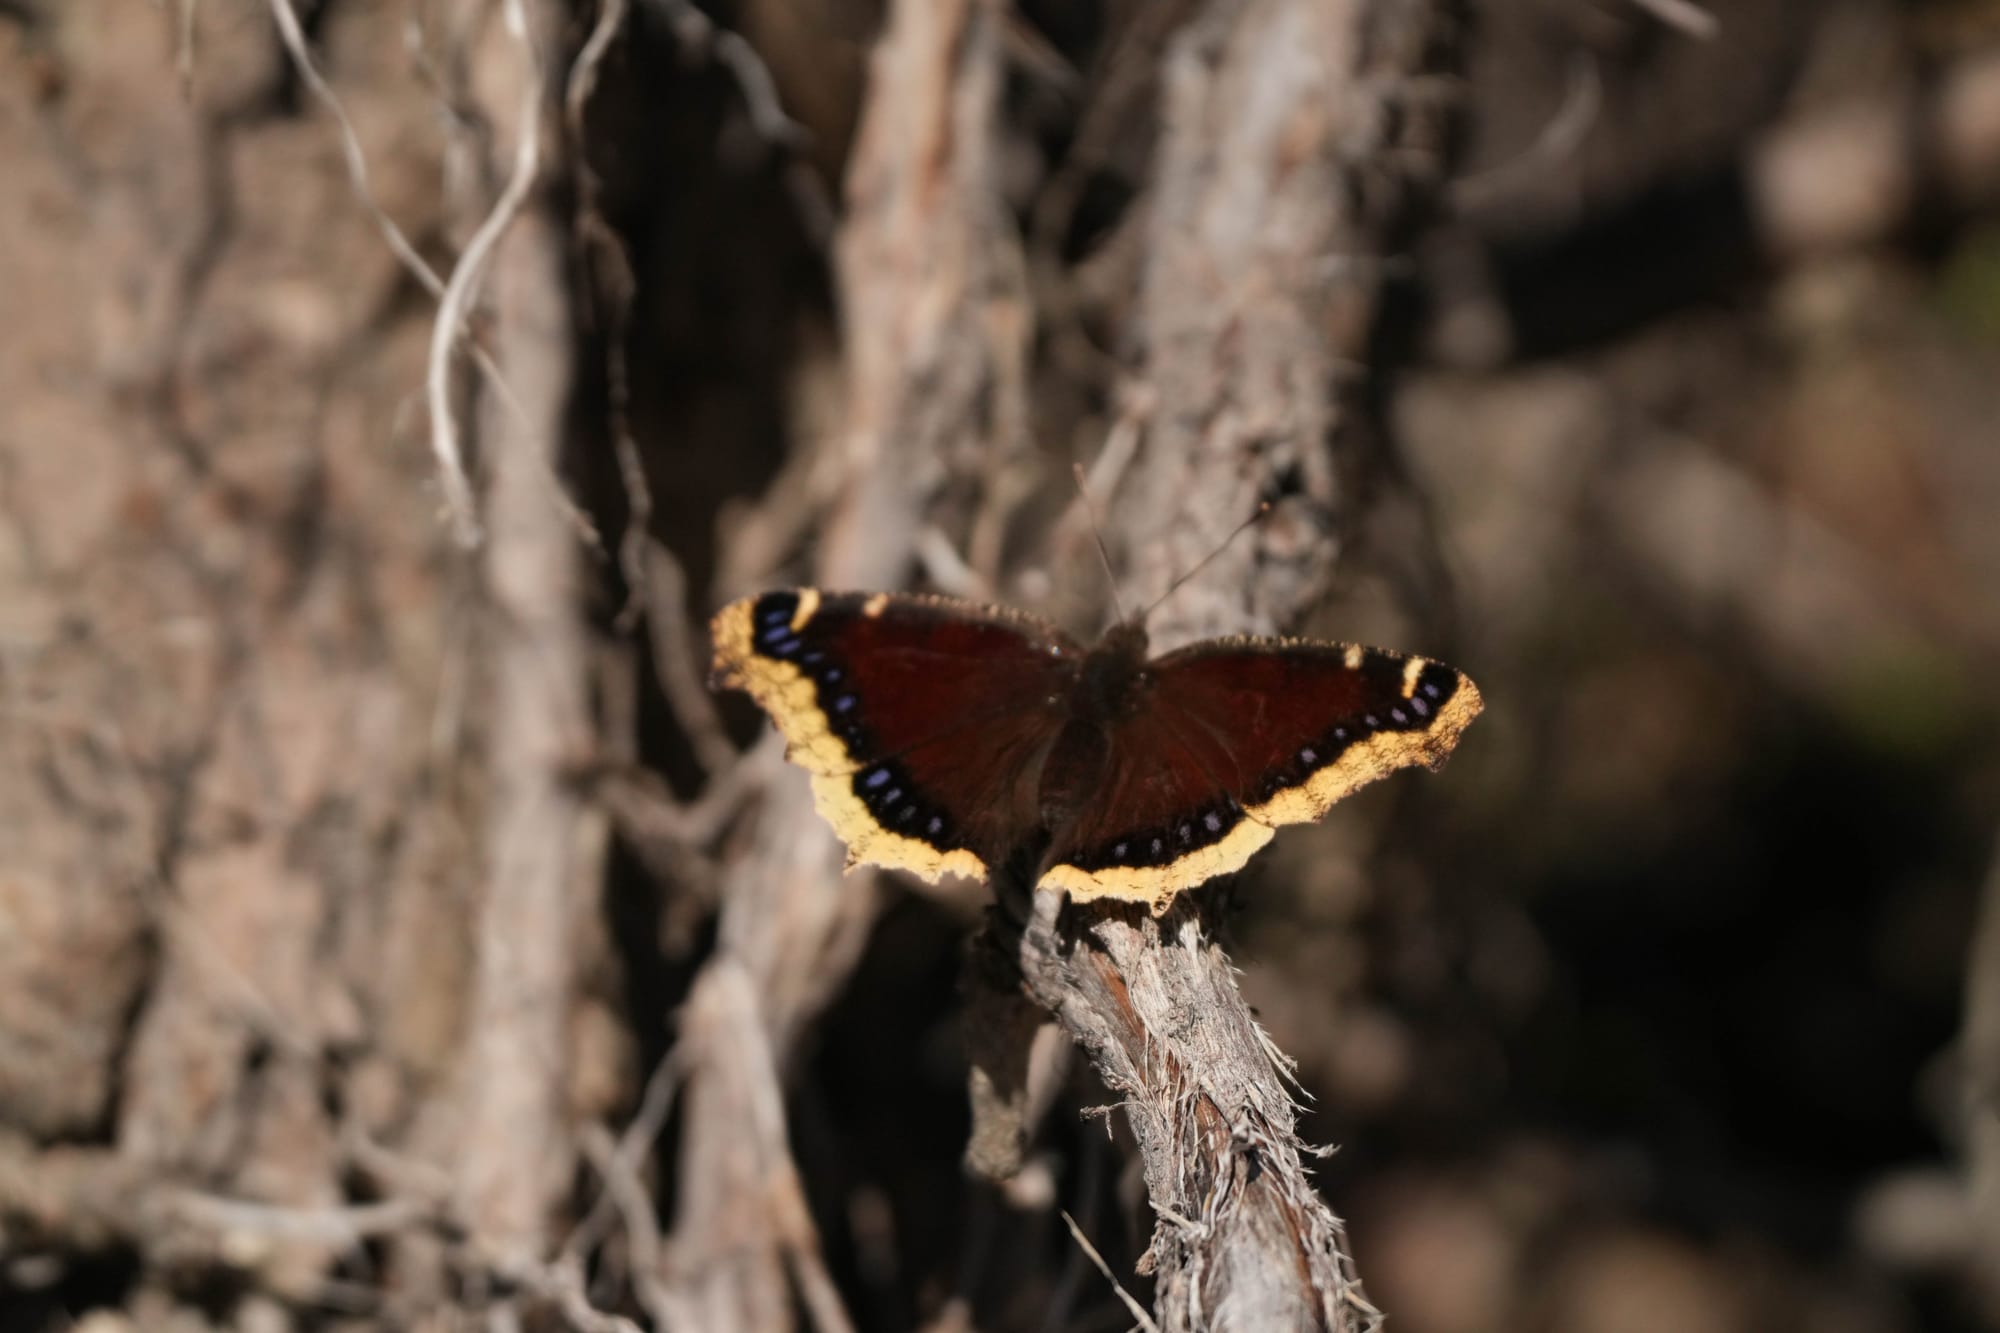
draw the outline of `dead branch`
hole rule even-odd
[[[1058,923],[1052,895],[1043,894],[1019,955],[1032,991],[1089,1054],[1102,1080],[1117,1093],[1145,1160],[1149,1196],[1158,1220],[1146,1267],[1159,1273],[1158,1317],[1164,1329],[1254,1328],[1351,1330],[1373,1327],[1374,1318],[1346,1252],[1344,1228],[1316,1193],[1304,1165],[1311,1153],[1298,1142],[1285,1060],[1270,1044],[1236,989],[1232,966],[1214,936],[1214,922],[1191,904],[1156,922],[1140,913],[1097,913]]]

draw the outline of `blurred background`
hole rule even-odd
[[[1148,467],[1167,139],[1177,59],[1282,0],[988,0],[586,4],[0,1],[0,1327],[28,1329],[589,1327],[595,1311],[685,1329],[1116,1329],[1132,1322],[1062,1225],[1067,1209],[1141,1300],[1152,1220],[1113,1097],[1074,1059],[1040,1115],[1026,1171],[1001,1188],[971,1180],[958,973],[986,891],[836,874],[838,858],[746,702],[705,696],[706,616],[756,587],[845,580],[992,596],[1097,631],[1107,599],[1075,514],[1074,462],[1118,499]],[[1430,7],[1427,47],[1377,110],[1436,119],[1435,160],[1346,163],[1365,296],[1335,320],[1338,418],[1272,495],[1319,554],[1304,632],[1443,657],[1477,680],[1488,706],[1442,774],[1399,774],[1278,840],[1225,892],[1242,988],[1299,1072],[1308,1141],[1340,1145],[1317,1169],[1372,1298],[1401,1333],[1941,1333],[2000,1328],[2000,712],[1984,693],[2000,663],[2000,7],[1991,0],[1519,0]],[[460,353],[427,392],[439,297],[507,193],[523,128],[544,147],[533,193],[470,295],[470,333],[509,390]],[[458,404],[486,540],[458,545],[435,451],[439,403]],[[871,468],[915,477],[889,518],[840,498]]]

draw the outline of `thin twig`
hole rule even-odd
[[[612,1203],[624,1225],[633,1293],[660,1330],[676,1326],[676,1306],[660,1279],[661,1246],[656,1202],[640,1180],[635,1163],[621,1156],[621,1147],[600,1124],[587,1126],[580,1136],[581,1147],[605,1184],[604,1202]]]
[[[524,79],[514,169],[505,188],[460,255],[440,299],[429,348],[427,383],[433,446],[456,539],[468,549],[480,542],[480,526],[458,438],[458,426],[450,399],[450,354],[495,246],[523,206],[540,170],[541,78],[526,19],[518,0],[510,0],[505,9],[506,24],[522,47],[531,74]]]
[[[799,154],[810,143],[810,132],[783,110],[771,72],[753,46],[738,33],[719,26],[689,0],[648,0],[689,50],[710,56],[727,69],[739,87],[753,129],[765,140],[786,155],[788,163],[784,176],[810,240],[823,250],[833,236],[836,214],[825,185]]]
[[[647,620],[656,674],[671,709],[686,734],[699,764],[712,776],[736,763],[739,752],[730,739],[714,700],[695,664],[707,655],[696,653],[690,632],[686,578],[679,561],[663,543],[641,532],[645,558],[644,590],[647,600]]]
[[[820,1333],[855,1333],[855,1328],[844,1307],[837,1288],[826,1268],[816,1243],[796,1240],[785,1248],[794,1279],[813,1326]]]
[[[231,1198],[190,1190],[175,1190],[165,1198],[168,1217],[226,1239],[229,1235],[253,1235],[278,1240],[301,1240],[351,1246],[373,1237],[392,1235],[422,1226],[447,1234],[460,1230],[442,1206],[404,1198],[394,1198],[374,1203],[302,1207]],[[633,1321],[594,1308],[582,1290],[579,1265],[569,1263],[548,1264],[491,1258],[468,1246],[457,1261],[478,1273],[494,1275],[557,1308],[572,1327],[587,1333],[640,1333]]]
[[[373,1203],[300,1207],[231,1198],[184,1189],[169,1196],[168,1205],[172,1215],[181,1221],[223,1234],[253,1234],[271,1239],[312,1241],[352,1247],[367,1238],[399,1233],[432,1217],[432,1210],[420,1202],[404,1199],[391,1199]]]
[[[993,595],[990,586],[977,570],[957,550],[947,535],[935,524],[926,524],[916,536],[915,553],[928,581],[937,588],[952,595],[980,600],[989,599]]]
[[[705,966],[682,1010],[681,1048],[687,1051],[690,1073],[699,1076],[690,1088],[689,1117],[701,1114],[701,1097],[710,1099],[710,1109],[725,1108],[730,1119],[730,1140],[710,1146],[728,1197],[747,1200],[763,1214],[769,1273],[781,1262],[814,1325],[822,1333],[852,1333],[853,1324],[819,1255],[819,1238],[789,1146],[784,1098],[764,1008],[752,972],[738,960],[720,953]],[[731,1221],[732,1231],[744,1223]]]
[[[176,71],[183,100],[192,101],[196,53],[196,14],[199,0],[179,0],[176,48]]]
[[[313,62],[291,0],[268,0],[272,14],[288,54],[300,78],[335,121],[351,187],[397,261],[435,301],[444,301],[448,284],[417,251],[407,235],[383,207],[374,192],[364,149],[345,107]],[[516,421],[525,424],[526,414],[494,359],[459,320],[446,325],[454,342],[462,339],[484,379]],[[586,545],[600,551],[603,545],[587,515],[571,500],[551,472],[552,492],[559,510]],[[443,484],[449,497],[454,491],[452,467],[444,466]],[[458,484],[466,486],[461,458],[457,467]],[[540,80],[531,78],[528,86],[533,89]]]
[[[602,259],[608,271],[599,275],[609,309],[605,332],[606,399],[613,450],[629,508],[619,544],[619,564],[627,584],[626,601],[614,623],[620,634],[629,633],[644,603],[648,587],[647,544],[654,501],[630,423],[629,371],[626,342],[634,281],[624,239],[603,215],[599,203],[602,185],[586,150],[585,112],[594,93],[602,63],[625,23],[629,0],[604,0],[596,23],[572,67],[565,94],[566,120],[578,170],[577,232],[589,250]]]
[[[1713,15],[1690,0],[1631,0],[1635,5],[1645,10],[1662,22],[1692,37],[1702,40],[1711,40],[1719,33],[1720,23]]]
[[[1066,1209],[1061,1211],[1061,1215],[1075,1241],[1110,1284],[1118,1297],[1146,1333],[1159,1333],[1159,1328],[1145,1308],[1122,1286],[1109,1266]]]
[[[644,852],[648,845],[671,844],[682,851],[697,852],[710,844],[747,801],[756,795],[779,769],[783,741],[774,731],[711,779],[697,800],[683,804],[670,797],[658,775],[644,769],[615,768],[601,774],[597,791],[621,833]]]
[[[1452,204],[1461,209],[1475,207],[1499,193],[1507,185],[1529,173],[1561,164],[1575,153],[1594,124],[1602,107],[1602,82],[1595,60],[1586,53],[1580,53],[1571,65],[1561,105],[1527,149],[1512,158],[1455,180],[1448,190]]]
[[[641,1333],[640,1327],[628,1318],[602,1311],[592,1306],[583,1290],[580,1273],[573,1267],[515,1261],[499,1261],[489,1265],[490,1271],[557,1309],[572,1328],[584,1333]]]
[[[1105,1158],[1111,1150],[1107,1142],[1098,1140],[1095,1135],[1083,1135],[1076,1168],[1076,1180],[1072,1191],[1085,1218],[1082,1223],[1070,1222],[1074,1232],[1086,1225],[1094,1230],[1098,1226]],[[1083,1283],[1083,1263],[1089,1252],[1087,1247],[1081,1247],[1068,1255],[1044,1315],[1043,1333],[1060,1333],[1069,1326],[1071,1312]]]
[[[291,0],[268,0],[272,15],[299,77],[336,122],[349,177],[357,197],[382,234],[391,251],[407,271],[421,283],[434,299],[442,299],[445,285],[393,218],[384,210],[373,190],[366,157],[354,126],[343,105],[312,61]]]
[[[566,84],[565,103],[571,137],[579,147],[583,141],[583,112],[595,90],[598,72],[612,43],[621,32],[628,12],[628,0],[603,0],[595,25],[573,64]]]
[[[774,145],[787,148],[800,147],[811,138],[805,128],[786,113],[779,100],[774,79],[756,50],[738,33],[719,27],[689,0],[652,0],[653,5],[673,28],[677,39],[692,50],[709,54],[726,67],[737,82],[753,125],[761,136]]]
[[[623,345],[622,326],[607,357],[608,395],[612,419],[611,430],[615,457],[627,499],[627,517],[619,548],[620,568],[627,581],[627,598],[614,623],[620,635],[629,633],[647,599],[650,583],[647,555],[650,543],[650,522],[654,507],[651,491],[635,439],[630,431],[627,404],[629,400],[628,375]]]
[[[576,1226],[561,1248],[561,1254],[580,1259],[601,1241],[613,1209],[624,1212],[628,1203],[616,1193],[623,1178],[637,1179],[637,1167],[660,1135],[685,1069],[676,1049],[670,1050],[656,1065],[643,1094],[640,1107],[603,1162],[592,1159],[605,1183],[605,1189],[587,1215]],[[634,1245],[633,1268],[650,1276],[657,1274],[657,1231],[655,1227],[651,1252],[642,1257]]]

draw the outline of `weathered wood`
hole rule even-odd
[[[1044,894],[1022,939],[1020,956],[1031,992],[1087,1051],[1102,1081],[1124,1097],[1122,1107],[1141,1148],[1156,1227],[1147,1265],[1158,1274],[1157,1316],[1162,1329],[1362,1329],[1373,1318],[1345,1249],[1344,1228],[1313,1189],[1298,1140],[1286,1058],[1270,1043],[1235,986],[1233,969],[1204,910],[1205,895],[1190,895],[1157,922],[1139,909],[1079,909],[1058,920],[1052,896]]]

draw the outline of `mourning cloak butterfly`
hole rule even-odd
[[[1296,639],[1233,638],[1204,641],[1149,661],[1143,624],[1123,622],[1087,651],[1052,626],[1019,612],[928,595],[836,594],[804,589],[769,592],[731,604],[713,620],[715,682],[749,692],[783,731],[791,760],[810,772],[818,809],[848,846],[848,861],[905,869],[934,882],[946,871],[981,878],[1027,848],[1038,850],[1036,884],[1083,900],[1103,898],[1145,903],[1157,914],[1181,891],[1243,866],[1281,824],[1311,822],[1355,788],[1407,765],[1440,766],[1483,703],[1471,680],[1443,663],[1379,650]]]

